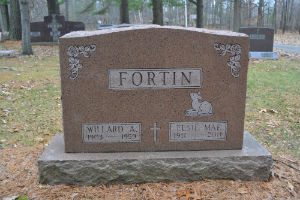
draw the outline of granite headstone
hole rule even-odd
[[[278,59],[278,56],[276,52],[273,52],[274,36],[274,29],[270,28],[260,27],[241,27],[238,32],[244,33],[248,35],[250,39],[250,58],[272,59]]]
[[[243,140],[247,70],[248,62],[248,38],[245,34],[229,32],[215,32],[203,31],[194,28],[186,29],[175,27],[138,26],[128,28],[110,29],[92,32],[76,32],[68,34],[60,38],[60,58],[64,132],[66,152],[100,152],[145,151],[192,150],[223,149],[242,149]]]
[[[115,28],[89,32],[74,32],[59,38],[64,134],[57,134],[38,161],[39,175],[39,182],[45,184],[93,185],[104,184],[157,182],[164,181],[194,181],[203,179],[268,180],[272,163],[272,157],[244,128],[245,104],[249,40],[247,35],[239,33],[216,31],[210,31],[203,29],[149,25],[121,28]]]
[[[60,16],[55,14],[50,15],[52,16],[45,16],[43,22],[34,22],[30,24],[31,34],[31,41],[34,42],[57,42],[59,37],[63,35],[71,32],[74,31],[84,30],[85,28],[84,24],[82,22],[78,22],[66,21],[65,20],[64,16]]]

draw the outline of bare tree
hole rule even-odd
[[[69,0],[64,0],[65,6],[65,20],[68,21],[69,19]]]
[[[223,0],[220,0],[219,7],[219,14],[220,24],[219,22],[220,26],[221,28],[224,22],[223,21]]]
[[[226,13],[227,17],[226,16],[227,20],[227,29],[229,29],[229,31],[232,27],[232,21],[233,15],[232,17],[233,2],[230,0],[228,0],[227,3]]]
[[[239,3],[240,3],[239,1],[241,0],[234,0],[234,10],[233,25],[233,31],[237,32],[239,31],[240,23],[239,25],[240,19],[239,21],[240,16],[239,11],[240,13],[239,7],[240,9]]]
[[[277,33],[277,0],[275,0],[274,4],[273,19],[273,25],[275,33]]]
[[[21,0],[19,1],[20,5],[21,16],[22,30],[22,54],[29,55],[33,54],[32,49],[31,43],[30,28],[30,17],[29,4],[29,0]]]
[[[251,24],[252,12],[252,0],[249,0],[248,3],[248,26],[252,25]]]
[[[153,10],[153,24],[163,25],[163,4],[162,0],[152,0]]]
[[[9,33],[10,40],[21,40],[22,36],[22,32],[21,21],[20,11],[19,0],[10,0],[10,24],[9,22],[10,26]]]
[[[8,4],[7,0],[0,0],[0,20],[3,33],[4,32],[9,32],[9,16],[8,7],[7,2]]]
[[[60,13],[58,0],[47,0],[48,11],[48,15],[56,14],[59,15]]]
[[[287,15],[288,5],[287,4],[287,0],[283,0],[283,9],[282,13],[283,17],[282,30],[282,34],[284,34],[286,30]]]
[[[289,13],[288,24],[289,24],[289,28],[292,29],[292,24],[293,26],[292,19],[294,18],[292,18],[294,15],[294,0],[290,0],[292,1],[289,1],[289,8],[290,6],[289,12],[286,13]],[[298,20],[300,20],[299,18]]]
[[[129,24],[129,19],[128,4],[128,0],[121,0],[120,9],[120,23],[125,23]]]
[[[298,19],[300,19],[300,5],[298,8]],[[300,35],[300,22],[298,20],[298,31]]]
[[[188,0],[195,5],[196,5],[197,14],[196,27],[198,28],[202,28],[204,27],[203,22],[203,0]]]
[[[263,19],[263,10],[264,0],[259,0],[258,13],[257,22],[257,26],[260,27],[264,26]]]

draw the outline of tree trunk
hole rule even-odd
[[[128,0],[121,0],[120,9],[120,21],[121,25],[123,23],[129,24],[129,19],[128,4]]]
[[[283,0],[284,5],[283,10],[283,23],[282,27],[283,25],[282,30],[282,34],[284,34],[286,29],[287,14],[287,1],[285,0]]]
[[[263,10],[264,0],[259,0],[258,15],[257,21],[257,25],[258,27],[262,27],[264,26],[263,21]]]
[[[29,55],[33,54],[31,44],[30,27],[30,17],[29,4],[29,0],[20,0],[21,21],[22,23],[22,54]]]
[[[0,5],[0,17],[2,18],[0,18],[2,30],[4,32],[9,32],[9,19],[8,6],[6,5]]]
[[[252,0],[249,0],[248,9],[249,9],[248,12],[248,26],[252,25],[251,24],[252,12]]]
[[[138,11],[140,24],[143,24],[143,16],[141,15],[143,15],[142,11],[138,10],[140,11]]]
[[[204,20],[205,20],[204,25],[208,26],[208,18],[209,14],[208,13],[209,5],[209,1],[206,1],[205,11]]]
[[[267,10],[267,19],[266,24],[269,25],[269,21],[270,11],[270,7],[268,7]]]
[[[69,0],[64,0],[65,4],[65,20],[68,21],[69,19]]]
[[[233,30],[234,32],[238,32],[239,30],[239,20],[240,22],[239,17],[239,1],[241,0],[234,0],[234,10],[233,25]]]
[[[227,1],[226,6],[226,17],[227,29],[230,30],[231,28],[231,9],[232,5],[231,1]]]
[[[198,28],[202,28],[204,27],[203,20],[204,20],[203,13],[203,0],[199,0],[193,1],[195,0],[190,0],[188,1],[192,3],[192,4],[196,5],[197,16],[196,21],[196,27]]]
[[[203,25],[203,0],[197,0],[197,6],[196,4],[197,8],[197,22],[196,26],[197,28],[201,28],[205,27]]]
[[[238,28],[237,32],[238,32],[240,27],[242,23],[242,14],[241,16],[242,10],[242,6],[241,8],[242,4],[242,0],[239,0],[238,3]]]
[[[58,5],[58,0],[47,0],[48,13],[48,17],[49,16],[53,14],[59,15],[60,14],[59,3]]]
[[[300,22],[298,20],[298,31],[300,35]],[[300,19],[300,9],[298,9],[298,13],[299,17],[298,15],[299,18],[297,19]]]
[[[10,29],[9,34],[10,40],[21,40],[22,36],[21,18],[20,13],[19,0],[10,0]]]
[[[217,14],[218,4],[217,6],[218,2],[216,0],[214,4],[213,3],[214,8],[213,6],[213,13],[212,11],[213,15],[213,23],[212,24],[214,29],[216,26],[216,20]]]
[[[275,33],[277,33],[277,18],[276,20],[277,16],[277,0],[275,0],[274,6],[273,17],[273,25]]]
[[[219,9],[219,14],[220,24],[219,22],[220,28],[222,28],[223,22],[223,0],[220,0]]]
[[[281,9],[281,14],[280,27],[278,28],[282,29],[283,27],[284,12],[285,3],[284,0],[282,0]]]
[[[293,26],[292,19],[293,16],[294,12],[293,14],[294,8],[294,0],[293,0],[289,3],[290,5],[290,12],[286,12],[289,13],[288,24],[289,24],[289,28],[292,29],[292,24]]]
[[[153,8],[153,24],[163,25],[163,7],[162,0],[152,0]]]

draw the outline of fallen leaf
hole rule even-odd
[[[274,109],[262,109],[258,112],[261,113],[278,113],[278,111]]]
[[[273,113],[278,113],[278,111],[273,109],[268,109],[268,112]]]
[[[6,91],[4,91],[2,90],[1,93],[5,95],[7,95],[14,94]]]
[[[242,188],[238,188],[237,192],[241,194],[247,194],[248,192],[246,188],[240,187]]]
[[[78,193],[74,193],[71,195],[71,199],[73,200],[77,195],[78,197]]]
[[[14,133],[19,132],[19,129],[15,128],[7,130],[11,133]]]
[[[294,187],[289,181],[288,184],[288,189],[290,193],[294,196],[296,196],[296,192],[294,191]]]
[[[38,142],[42,142],[41,143],[45,141],[45,139],[40,137],[36,137],[38,138],[34,138],[34,141]]]
[[[15,200],[19,198],[19,196],[14,196],[10,197],[5,197],[1,200]]]
[[[260,113],[266,113],[267,111],[267,109],[263,109],[258,112]]]

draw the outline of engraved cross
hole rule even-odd
[[[154,132],[154,143],[156,143],[157,137],[157,131],[161,129],[158,127],[157,126],[157,122],[154,122],[154,127],[150,128],[150,130]]]

